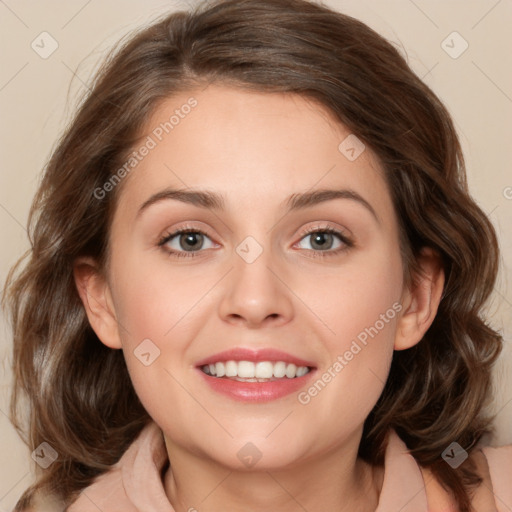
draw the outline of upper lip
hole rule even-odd
[[[242,348],[234,348],[217,353],[199,361],[197,364],[198,367],[215,363],[233,360],[234,361],[250,361],[254,362],[267,361],[281,361],[294,364],[299,367],[300,366],[314,367],[314,364],[311,362],[279,350],[271,348],[256,349]]]

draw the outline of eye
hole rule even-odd
[[[191,228],[183,228],[166,235],[158,242],[158,246],[163,247],[170,255],[178,257],[194,257],[196,253],[205,248],[212,248],[213,244],[207,235],[207,234],[200,230]],[[204,247],[205,243],[205,240],[210,240],[210,247]]]
[[[348,238],[345,234],[331,227],[328,226],[323,228],[317,227],[307,230],[302,236],[301,241],[309,239],[311,248],[307,248],[305,249],[314,251],[315,255],[322,257],[330,255],[336,255],[351,248],[354,244],[352,240]],[[337,247],[333,247],[336,243],[336,239],[338,239],[338,243]]]
[[[171,257],[195,257],[204,249],[213,248],[214,244],[205,232],[196,228],[182,228],[166,235],[158,242],[158,246],[163,248]],[[311,248],[304,248],[309,251],[312,251],[314,255],[319,257],[332,256],[336,255],[351,248],[355,243],[343,233],[331,227],[326,227],[316,227],[308,230],[302,234],[301,240],[311,239]],[[338,239],[338,246],[333,248]]]

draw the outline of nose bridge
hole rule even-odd
[[[259,234],[255,236],[250,235],[243,239],[235,248],[233,256],[233,269],[230,275],[227,288],[222,300],[220,311],[221,316],[225,319],[238,319],[254,325],[259,324],[269,318],[283,322],[291,317],[292,309],[290,294],[280,278],[276,276],[279,266],[276,256],[272,250],[270,237],[265,235],[265,230],[259,230]]]

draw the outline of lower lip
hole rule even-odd
[[[311,377],[314,372],[313,368],[304,376],[290,379],[284,378],[273,381],[263,382],[243,382],[227,378],[218,378],[205,374],[202,370],[198,369],[204,380],[214,391],[222,394],[234,400],[246,402],[267,402],[279,399],[295,392],[302,388]]]

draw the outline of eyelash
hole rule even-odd
[[[326,233],[336,235],[344,245],[338,249],[325,251],[316,251],[311,249],[315,255],[314,257],[322,258],[335,256],[350,249],[354,246],[354,242],[341,232],[331,227],[328,226],[324,228],[314,227],[316,228],[310,228],[301,234],[301,240],[309,235],[319,233]],[[163,248],[164,245],[174,238],[182,234],[191,233],[196,233],[204,235],[208,237],[208,234],[201,230],[196,228],[189,228],[185,227],[163,236],[159,241],[157,245]],[[164,249],[169,256],[174,257],[196,257],[201,251],[172,251]]]

